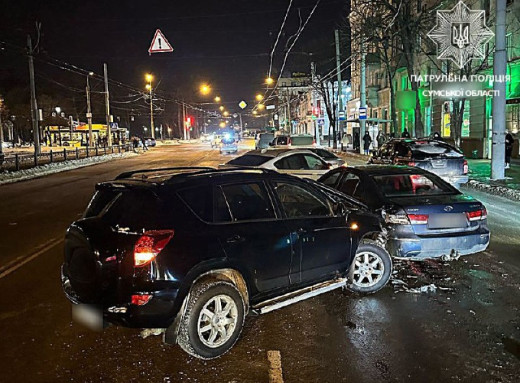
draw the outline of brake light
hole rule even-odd
[[[413,167],[417,164],[416,163],[412,161],[410,162],[408,162],[408,166]]]
[[[469,168],[468,169],[468,164],[467,160],[464,160],[463,167],[463,174],[468,174]]]
[[[288,138],[287,142],[289,147],[292,146],[292,142],[290,138]]]
[[[483,207],[479,210],[468,212],[466,212],[467,217],[469,221],[474,221],[483,220],[487,218],[487,211],[485,207]]]
[[[148,294],[139,294],[137,295],[132,295],[131,298],[131,304],[134,305],[140,306],[144,305],[148,303],[152,297],[152,295]]]
[[[157,230],[153,231],[147,231],[139,238],[134,246],[134,267],[141,267],[146,265],[153,261],[169,242],[174,234],[174,230]]]
[[[427,224],[429,216],[424,214],[408,214],[408,218],[409,218],[411,224]]]
[[[316,141],[314,138],[313,141],[312,146],[315,147],[316,145]]]

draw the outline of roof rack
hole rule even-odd
[[[195,167],[174,167],[164,168],[144,169],[136,170],[122,173],[118,175],[115,179],[116,180],[130,178],[132,175],[140,173],[151,173],[161,171],[165,171],[180,170],[178,171],[187,170],[206,170],[213,171],[217,170],[217,169],[210,167],[199,167],[193,166]]]

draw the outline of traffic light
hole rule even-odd
[[[191,117],[187,116],[189,117],[186,117],[186,123],[185,121],[186,130],[190,130],[191,124],[192,126],[192,121]]]
[[[312,110],[312,112],[315,117],[319,117],[320,115],[320,111],[319,107],[313,107]]]

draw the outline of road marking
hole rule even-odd
[[[269,383],[283,383],[281,356],[280,351],[275,350],[271,350],[267,352],[269,364]]]
[[[0,279],[10,274],[47,251],[54,247],[63,241],[63,238],[55,238],[43,244],[41,248],[36,252],[29,256],[22,256],[18,257],[1,268],[2,272],[0,274]]]

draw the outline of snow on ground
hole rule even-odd
[[[32,168],[18,171],[7,172],[0,172],[0,185],[36,178],[52,174],[93,165],[121,158],[136,156],[137,154],[133,152],[127,152],[119,154],[112,154],[62,162],[47,164]]]

